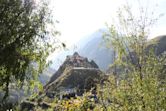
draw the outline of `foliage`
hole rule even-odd
[[[50,106],[49,108],[43,109],[41,105],[38,105],[41,103],[36,99],[41,97],[37,96],[31,97],[31,100],[30,101],[35,104],[36,102],[37,101],[38,101],[36,106],[35,106],[33,110],[38,111],[46,111],[44,110],[53,111],[88,111],[93,110],[96,105],[95,106],[95,102],[93,98],[90,98],[91,94],[92,93],[87,92],[89,93],[86,93],[82,96],[77,97],[68,99],[59,99],[55,97],[56,98],[49,98],[46,96],[45,96],[41,98],[43,100],[40,102],[43,102]],[[17,110],[20,111],[18,110],[23,110],[18,107]]]
[[[66,111],[83,111],[90,110],[90,107],[92,107],[94,102],[89,99],[88,96],[89,94],[87,93],[85,94],[83,95],[85,96],[75,98],[67,99],[58,100],[53,103],[52,108],[53,109],[57,111],[63,111],[61,110]]]
[[[113,111],[156,111],[165,110],[166,108],[165,102],[166,102],[165,98],[166,92],[165,94],[165,89],[166,85],[164,84],[161,85],[157,79],[158,78],[152,77],[146,77],[142,81],[136,73],[133,78],[132,76],[132,81],[122,80],[120,81],[118,86],[116,86],[115,82],[116,80],[114,76],[111,76],[109,82],[102,88],[100,93],[99,94],[100,103],[99,108],[104,110]]]
[[[33,0],[1,0],[0,3],[0,39],[0,89],[2,89],[5,93],[4,99],[8,96],[9,88],[9,87],[11,83],[15,83],[16,85],[14,86],[22,86],[24,83],[33,85],[33,81],[35,78],[36,80],[38,75],[43,69],[47,64],[47,63],[46,59],[51,52],[54,51],[57,46],[57,41],[55,37],[55,35],[58,33],[54,30],[49,30],[53,28],[54,27],[50,24],[54,24],[53,23],[48,6],[47,2],[40,2],[40,4],[35,4]],[[26,82],[27,80],[31,80],[30,82]]]
[[[162,111],[166,110],[166,96],[165,98],[166,92],[166,85],[165,78],[161,78],[160,79],[161,75],[165,75],[165,65],[166,63],[165,58],[166,54],[160,54],[158,57],[155,53],[155,47],[152,47],[147,50],[148,44],[148,39],[151,28],[158,19],[158,17],[149,17],[148,14],[154,14],[148,11],[147,7],[145,10],[142,6],[139,10],[141,12],[137,15],[134,15],[131,8],[127,3],[122,10],[121,8],[117,13],[118,15],[118,25],[113,25],[107,27],[109,31],[104,34],[104,37],[107,42],[113,46],[116,53],[116,58],[112,66],[115,70],[114,75],[111,75],[109,79],[105,84],[105,85],[99,88],[99,95],[100,105],[96,108],[104,111],[108,110],[109,111]]]
[[[57,98],[53,100],[46,97],[42,100],[50,105],[49,111],[54,111],[52,110],[61,111],[86,111],[90,110],[99,111],[166,111],[166,86],[165,73],[166,56],[165,53],[158,55],[156,55],[155,51],[155,47],[149,47],[149,41],[148,39],[151,28],[158,19],[158,17],[152,15],[154,12],[150,13],[147,9],[139,8],[139,15],[133,15],[131,8],[128,4],[121,9],[117,13],[118,17],[117,22],[119,23],[108,26],[108,32],[104,33],[104,38],[107,44],[111,44],[114,48],[115,52],[115,59],[114,63],[111,68],[115,69],[113,73],[109,75],[108,80],[104,84],[100,84],[98,88],[97,93],[98,101],[95,101],[89,98],[89,94],[87,92],[81,97],[59,100]],[[93,86],[91,79],[87,80],[87,85]],[[28,58],[29,62],[39,60],[35,58],[36,59],[29,59]],[[8,70],[3,67],[2,74]],[[35,110],[43,110],[39,107],[35,107]],[[32,55],[28,53],[30,57],[34,55]],[[29,82],[34,84],[34,81]],[[31,47],[35,46],[33,43]],[[150,17],[147,15],[152,14]],[[21,47],[21,53],[23,49]],[[31,49],[25,49],[29,51]],[[41,50],[38,49],[37,52]],[[37,54],[35,49],[35,54]],[[29,67],[29,64],[26,66]]]

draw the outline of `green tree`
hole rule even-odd
[[[39,72],[41,72],[43,68],[47,65],[47,61],[46,60],[50,53],[55,50],[55,48],[60,45],[58,43],[57,45],[57,40],[54,35],[58,34],[56,30],[51,30],[53,27],[53,22],[47,2],[42,2],[42,1],[38,4],[37,4],[32,0],[0,0],[0,56],[0,89],[2,89],[5,93],[5,99],[8,95],[10,83],[14,83],[19,85],[20,86],[21,86],[25,83],[35,83],[33,82],[37,77]],[[26,82],[28,80],[31,82]]]
[[[108,32],[104,33],[104,38],[107,44],[112,44],[117,56],[111,68],[117,68],[115,74],[110,76],[109,80],[105,84],[105,85],[99,88],[100,93],[99,94],[100,106],[96,107],[99,109],[111,111],[157,111],[166,110],[166,101],[165,97],[166,93],[166,85],[165,78],[159,78],[160,76],[165,74],[164,67],[166,63],[165,54],[160,54],[158,57],[155,53],[155,47],[150,47],[146,50],[150,43],[148,39],[150,32],[152,27],[160,17],[161,15],[158,16],[154,15],[154,12],[150,12],[147,7],[145,8],[140,5],[137,12],[132,12],[132,7],[127,4],[122,8],[118,10],[117,15],[118,16],[116,20],[118,24],[111,24],[108,28]],[[134,13],[138,13],[135,16]],[[155,44],[154,40],[151,44],[153,43]]]

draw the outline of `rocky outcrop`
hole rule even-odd
[[[67,56],[65,61],[64,62],[58,70],[51,78],[47,85],[44,88],[44,92],[43,92],[40,94],[34,99],[33,100],[31,99],[27,101],[22,102],[21,107],[22,105],[22,109],[26,109],[27,107],[33,110],[36,106],[40,107],[42,109],[48,109],[50,106],[49,101],[45,101],[48,100],[53,100],[55,97],[60,99],[64,98],[68,98],[77,96],[81,96],[85,91],[90,91],[93,87],[93,92],[95,92],[95,87],[96,89],[98,82],[99,84],[101,80],[104,75],[102,73],[95,62],[93,60],[91,61],[84,57],[82,57],[76,52],[71,56]]]
[[[90,88],[95,86],[95,84],[99,82],[102,77],[103,76],[101,71],[99,69],[97,65],[93,60],[89,61],[87,58],[83,57],[82,57],[76,52],[71,56],[67,56],[65,61],[64,62],[58,70],[51,78],[49,82],[45,87],[45,91],[51,98],[53,94],[54,96],[53,92],[59,92],[59,94],[62,90],[63,89],[72,89],[76,88],[80,94],[82,94],[84,90],[90,90]],[[92,81],[91,83],[89,82]]]
[[[99,69],[95,68],[89,68],[77,67],[73,67],[75,68],[70,68],[65,70],[63,74],[57,79],[46,87],[46,92],[51,92],[53,91],[60,92],[62,88],[65,89],[71,88],[70,89],[76,88],[81,91],[82,94],[83,92],[83,90],[87,90],[89,89],[90,91],[90,88],[95,87],[95,84],[100,82],[100,80],[102,77],[102,73]]]
[[[62,74],[64,74],[62,73],[66,70],[65,69],[70,67],[70,68],[74,67],[78,67],[91,68],[98,68],[98,66],[93,60],[89,62],[87,58],[83,57],[82,57],[76,52],[71,56],[67,56],[65,61],[64,62],[60,67],[56,73],[51,77],[49,82],[48,82],[46,86],[54,81]]]

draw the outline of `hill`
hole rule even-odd
[[[93,60],[98,64],[100,69],[104,71],[107,69],[108,69],[109,66],[112,62],[113,64],[113,58],[112,60],[113,55],[113,51],[112,49],[108,49],[106,46],[102,37],[103,33],[103,31],[97,31],[95,32],[91,35],[88,37],[91,38],[88,42],[86,42],[84,46],[78,50],[79,53],[84,56],[88,57],[88,58]]]
[[[49,82],[47,83],[49,84],[54,81],[62,74],[64,73],[62,72],[64,72],[66,68],[71,67],[77,67],[92,68],[98,68],[98,65],[92,60],[89,62],[87,58],[83,57],[82,57],[76,52],[72,55],[74,56],[66,56],[66,59],[63,63],[59,68],[55,74],[51,77]]]
[[[102,79],[103,79],[104,75],[100,70],[97,64],[92,60],[90,61],[86,58],[81,56],[76,52],[71,56],[67,56],[65,61],[64,62],[57,71],[51,78],[49,82],[44,86],[44,91],[36,95],[38,96],[32,99],[28,99],[22,102],[21,105],[22,109],[24,109],[28,108],[28,110],[32,110],[33,109],[37,106],[38,107],[40,106],[41,108],[46,106],[50,107],[49,106],[50,103],[46,104],[43,106],[43,102],[45,102],[46,98],[48,99],[52,99],[57,98],[61,99],[79,96],[82,96],[85,91],[89,91],[93,88],[92,92],[95,93],[96,91],[97,84],[99,84]],[[41,104],[42,102],[42,106]]]
[[[166,35],[161,35],[163,36],[158,36],[151,40],[149,42],[147,49],[148,50],[153,47],[155,50],[155,54],[158,55],[159,55],[166,51]]]

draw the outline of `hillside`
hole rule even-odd
[[[160,36],[153,38],[155,39],[150,40],[148,45],[147,50],[148,50],[153,47],[155,50],[156,55],[160,55],[161,54],[165,51],[166,51],[166,35],[162,35],[164,36]]]
[[[93,89],[94,87],[93,92],[94,93],[98,83],[103,79],[104,75],[100,69],[99,69],[97,64],[92,60],[90,61],[86,58],[81,56],[76,52],[71,56],[67,56],[65,61],[64,62],[60,67],[56,73],[52,76],[50,80],[44,87],[44,91],[37,95],[38,96],[32,99],[28,99],[22,102],[21,105],[22,109],[29,108],[29,110],[33,109],[37,106],[43,107],[44,106],[40,104],[46,101],[44,100],[47,98],[51,99],[56,98],[61,98],[61,100],[64,96],[68,97],[72,96],[73,97],[78,96],[82,96],[85,91],[90,91],[92,87]],[[39,101],[38,98],[40,98],[40,103],[37,101]]]
[[[82,55],[88,57],[88,58],[93,60],[98,64],[100,69],[104,71],[107,69],[108,69],[109,65],[113,62],[112,55],[113,57],[113,51],[112,49],[108,49],[106,46],[102,37],[103,33],[103,31],[99,31],[95,32],[91,35],[88,37],[91,38],[88,42],[86,42],[84,46],[81,48],[80,48],[78,52]]]
[[[86,88],[86,90],[90,90],[92,86],[93,88],[97,82],[98,84],[103,75],[98,66],[93,60],[90,61],[86,58],[81,56],[76,52],[71,56],[67,56],[65,61],[64,62],[60,67],[56,73],[52,76],[50,80],[44,88],[45,89],[45,93],[51,93],[53,92],[57,94],[59,92],[60,94],[61,89],[73,89],[75,88],[81,92],[78,93],[82,94]]]
[[[47,86],[45,90],[46,92],[57,91],[57,92],[60,91],[60,88],[70,89],[74,88],[78,88],[80,90],[85,90],[83,89],[89,86],[86,86],[87,82],[91,82],[87,80],[91,80],[92,84],[94,84],[96,83],[92,80],[96,80],[96,82],[99,82],[99,80],[102,76],[102,72],[99,69],[95,68],[91,68],[77,67],[73,67],[75,68],[70,68],[65,70],[62,75],[53,82]]]
[[[166,41],[166,35],[162,35],[164,36],[159,36],[149,40],[146,48],[145,51],[146,54],[149,54],[149,52],[151,49],[155,51],[154,52],[156,56],[161,56],[165,51],[166,53],[166,43],[165,45]],[[130,60],[131,60],[131,56],[132,58],[132,63],[136,65],[137,65],[137,55],[136,57],[135,52],[131,52],[127,55],[127,59]],[[111,67],[113,68],[108,68],[106,72],[107,73],[111,73],[115,71],[115,67]],[[119,70],[116,66],[116,71],[119,71],[120,69]],[[166,78],[166,75],[165,76]]]
[[[83,57],[82,57],[76,52],[71,56],[66,56],[66,59],[63,63],[59,68],[55,74],[51,77],[49,82],[46,84],[49,84],[55,80],[64,72],[66,68],[71,67],[78,67],[93,68],[98,68],[98,65],[92,60],[89,62],[87,58]]]

